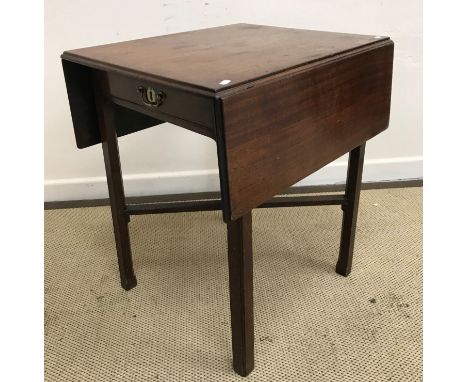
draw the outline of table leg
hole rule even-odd
[[[229,288],[230,292],[231,321],[232,337],[233,363],[234,370],[241,376],[246,376],[254,369],[254,333],[253,310],[253,272],[252,249],[252,220],[251,211],[249,213],[234,221],[227,223],[228,235]]]
[[[360,146],[352,150],[349,155],[346,187],[345,194],[346,204],[342,206],[343,212],[343,216],[340,247],[339,257],[336,267],[336,272],[341,275],[346,276],[350,275],[352,265],[355,235],[357,218],[361,185],[365,148],[365,143]]]
[[[95,86],[96,102],[99,120],[99,128],[101,136],[103,153],[112,215],[114,232],[120,276],[122,286],[125,290],[129,290],[136,286],[137,282],[133,269],[130,241],[128,225],[129,221],[129,217],[125,212],[125,198],[120,159],[117,135],[115,130],[113,109],[108,97],[106,97],[107,91],[107,79],[96,75],[95,82]]]

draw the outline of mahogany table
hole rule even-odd
[[[139,214],[221,209],[228,233],[228,258],[233,360],[234,371],[246,377],[254,367],[252,240],[251,210],[260,207],[339,205],[344,210],[340,248],[336,271],[346,277],[351,269],[365,146],[366,141],[387,128],[389,120],[393,58],[393,42],[387,37],[335,33],[244,24],[232,25],[68,51],[63,53],[62,60],[77,146],[82,148],[101,143],[103,148],[121,282],[127,291],[137,285],[132,263],[128,225],[131,215]],[[213,139],[217,147],[221,194],[221,200],[127,205],[125,201],[117,138],[165,122],[169,122]],[[276,197],[289,187],[347,152],[350,152],[345,195]]]

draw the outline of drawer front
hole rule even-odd
[[[150,114],[161,120],[170,122],[176,124],[180,121],[180,125],[184,126],[192,124],[196,126],[200,126],[214,131],[214,116],[213,99],[207,96],[193,93],[158,83],[125,76],[118,74],[109,73],[109,84],[111,97],[131,103],[140,107],[141,110],[145,110]]]

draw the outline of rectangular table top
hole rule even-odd
[[[167,80],[214,92],[230,88],[268,76],[305,65],[368,45],[388,40],[388,37],[361,35],[305,30],[246,24],[235,24],[225,26],[167,35],[67,51],[61,56],[67,60],[104,70],[115,69],[132,74],[139,74],[154,78]]]

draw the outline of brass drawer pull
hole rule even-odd
[[[142,101],[145,105],[152,108],[156,108],[162,105],[166,97],[166,94],[162,91],[153,89],[152,87],[147,87],[139,86],[138,91],[141,95]]]

